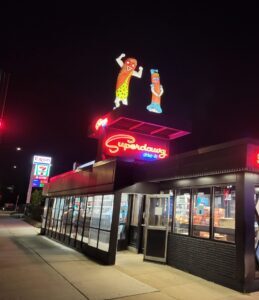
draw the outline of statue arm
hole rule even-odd
[[[124,63],[123,64],[122,58],[126,56],[125,55],[123,52],[117,59],[116,57],[116,62],[118,63],[120,67],[122,67]]]
[[[160,87],[160,93],[157,93],[154,88],[154,86],[152,83],[151,87],[151,91],[155,96],[160,97],[161,97],[164,91],[162,85]]]
[[[136,77],[141,78],[142,76],[143,70],[143,66],[142,68],[140,65],[139,70],[138,72],[135,71],[134,70],[132,75]]]
[[[160,85],[160,97],[163,95],[164,91],[163,87],[164,86]]]

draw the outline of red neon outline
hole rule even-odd
[[[136,139],[133,136],[125,134],[119,134],[111,136],[105,141],[105,145],[108,150],[111,154],[115,154],[119,152],[120,149],[123,149],[125,151],[130,150],[144,152],[149,152],[158,154],[160,159],[163,159],[168,156],[167,149],[163,148],[158,148],[150,146],[148,146],[146,142],[144,145],[140,145],[136,143]],[[114,141],[118,141],[117,144],[109,144]],[[126,143],[121,141],[121,139],[126,139]],[[139,149],[142,148],[144,149]]]
[[[95,125],[95,129],[98,130],[100,126],[104,126],[107,125],[108,122],[108,118],[102,119],[103,118],[99,118],[96,123]]]

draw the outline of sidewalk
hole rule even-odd
[[[39,235],[39,229],[32,226],[19,219],[14,219],[7,216],[0,216],[0,300],[35,300],[41,299],[48,300],[109,299],[132,300],[170,300],[174,299],[189,300],[217,300],[237,300],[248,299],[252,300],[259,299],[259,292],[248,294],[240,293],[167,266],[143,261],[142,255],[137,255],[127,251],[118,253],[116,266],[103,266],[93,261],[81,254],[73,250]]]

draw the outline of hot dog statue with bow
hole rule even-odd
[[[138,71],[135,71],[135,70],[137,66],[137,60],[134,58],[128,58],[123,62],[122,58],[126,56],[123,52],[116,60],[121,69],[118,76],[116,86],[116,97],[115,102],[114,100],[115,105],[114,109],[118,108],[122,102],[123,105],[128,105],[129,84],[132,76],[139,78],[141,78],[142,77],[143,67],[140,66]]]
[[[148,110],[151,112],[158,113],[162,113],[161,104],[161,96],[162,96],[164,92],[163,87],[160,83],[160,77],[157,69],[152,69],[150,70],[151,74],[151,89],[152,95],[151,104],[147,106],[147,110]]]

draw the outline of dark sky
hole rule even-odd
[[[254,2],[245,1],[241,7],[235,2],[215,6],[209,1],[200,2],[194,1],[177,4],[162,1],[140,6],[141,1],[112,5],[110,0],[105,6],[100,2],[74,2],[65,3],[29,2],[18,1],[0,6],[0,68],[11,74],[5,113],[5,128],[0,147],[2,152],[0,160],[1,184],[15,184],[21,189],[28,185],[32,154],[45,154],[53,157],[52,175],[72,169],[73,161],[86,162],[95,158],[96,142],[87,138],[87,127],[94,116],[110,112],[113,106],[116,80],[119,68],[115,60],[123,51],[128,56],[135,57],[144,68],[142,80],[133,78],[130,87],[129,103],[133,107],[144,110],[150,101],[150,68],[158,68],[165,92],[162,98],[162,108],[166,115],[174,115],[192,122],[192,135],[181,139],[175,143],[176,152],[184,151],[247,136],[259,139],[259,40],[258,11]],[[19,154],[14,151],[16,145],[23,147],[23,151]],[[10,170],[14,163],[18,165],[16,170]]]

